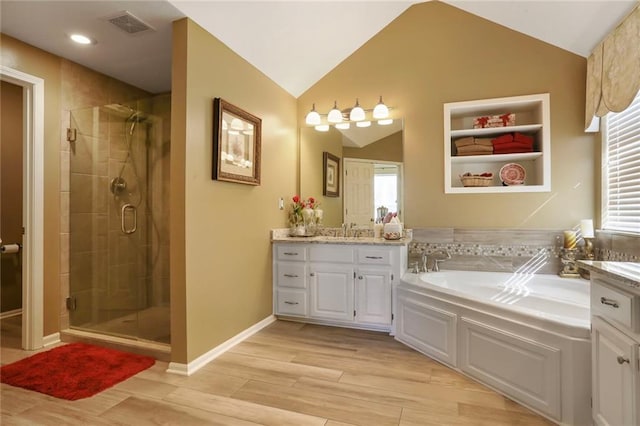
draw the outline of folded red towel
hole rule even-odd
[[[526,144],[513,142],[512,143],[502,144],[494,146],[494,154],[522,153],[529,152],[533,152],[533,148],[530,144]]]
[[[532,136],[526,135],[521,133],[515,132],[513,136],[513,140],[516,142],[519,142],[533,144],[534,140]]]
[[[504,134],[496,138],[492,139],[492,144],[495,146],[500,144],[509,143],[513,141],[513,134],[509,133],[508,134]]]

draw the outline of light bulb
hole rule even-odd
[[[320,115],[315,109],[315,104],[312,104],[312,110],[307,114],[306,119],[306,124],[309,125],[318,125],[321,123],[321,119]]]
[[[373,117],[376,119],[383,119],[388,117],[389,115],[389,111],[388,107],[384,104],[382,100],[382,96],[380,96],[379,102],[375,107],[373,111]]]
[[[315,130],[322,132],[327,132],[329,129],[329,125],[327,124],[320,124],[322,125],[317,125],[315,126]]]
[[[329,112],[327,119],[328,123],[337,123],[342,122],[343,118],[342,116],[342,112],[337,108],[337,103],[335,100],[333,109]]]
[[[80,34],[72,34],[69,36],[71,40],[79,44],[87,45],[91,44],[95,44],[94,40],[84,35]]]
[[[358,99],[356,99],[356,103],[354,107],[352,109],[350,113],[350,117],[349,117],[351,121],[360,121],[365,119],[365,112],[361,106],[360,107]]]
[[[243,130],[244,127],[242,121],[238,118],[233,118],[230,124],[230,128],[237,131]]]
[[[356,126],[359,127],[363,128],[364,127],[369,127],[371,125],[371,121],[358,121],[360,122],[356,122]]]
[[[382,120],[378,120],[378,124],[381,125],[389,125],[393,123],[393,119],[380,119]]]
[[[346,130],[350,128],[350,123],[348,122],[341,122],[343,123],[339,123],[335,124],[335,128],[338,129],[342,130]]]

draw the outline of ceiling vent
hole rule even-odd
[[[132,14],[127,11],[122,11],[112,16],[105,18],[110,22],[117,27],[123,31],[131,35],[139,35],[139,34],[151,31],[155,31],[155,29]]]

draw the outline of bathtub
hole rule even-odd
[[[396,311],[395,339],[475,379],[532,409],[559,424],[590,424],[591,366],[589,282],[585,280],[561,278],[553,275],[460,271],[444,271],[418,274],[405,273],[396,289]]]

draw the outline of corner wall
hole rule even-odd
[[[444,227],[571,229],[580,219],[595,217],[595,195],[594,158],[597,154],[597,135],[583,133],[586,59],[437,1],[413,5],[301,96],[298,100],[298,117],[301,124],[312,102],[320,111],[327,112],[336,98],[339,105],[348,106],[357,98],[367,107],[373,107],[380,94],[398,117],[404,118],[405,224],[413,228]],[[547,193],[475,194],[444,194],[443,103],[531,94],[550,93],[551,124],[551,167],[552,191]]]
[[[171,250],[172,344],[172,362],[188,363],[272,314],[271,247],[268,230],[286,225],[286,210],[278,210],[278,199],[291,197],[296,191],[297,143],[296,100],[264,75],[192,21],[185,19],[174,22],[173,35],[171,190]],[[256,186],[212,180],[213,100],[216,96],[262,118],[262,156],[261,186]]]

